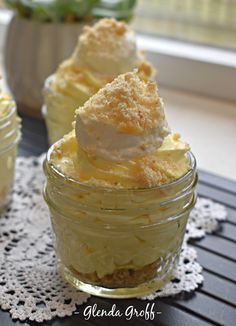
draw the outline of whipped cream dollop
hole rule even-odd
[[[169,128],[165,117],[163,103],[158,94],[156,84],[151,81],[146,82],[141,80],[135,72],[131,72],[118,76],[114,81],[107,85],[85,103],[83,107],[79,108],[76,112],[76,118],[75,129],[78,145],[89,154],[110,161],[124,161],[133,158],[146,155],[155,151],[162,145],[164,139],[169,133]]]
[[[136,44],[135,34],[127,25],[122,22],[119,22],[114,19],[102,19],[92,27],[86,26],[83,33],[79,38],[78,44],[73,55],[73,60],[77,66],[86,68],[103,75],[108,75],[116,77],[118,75],[133,70],[138,59],[138,54]]]

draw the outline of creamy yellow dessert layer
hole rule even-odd
[[[111,230],[103,228],[99,228],[99,224],[86,226],[86,222],[81,224],[75,221],[68,222],[60,213],[55,212],[52,216],[53,227],[57,238],[57,252],[63,264],[69,268],[85,274],[94,273],[100,278],[106,275],[112,275],[113,272],[120,269],[138,269],[156,262],[158,267],[164,264],[170,264],[172,259],[174,260],[179,253],[179,249],[182,242],[188,215],[188,211],[178,220],[162,224],[157,227],[152,227],[141,229],[137,229],[132,225],[122,230]],[[161,267],[159,272],[162,273]],[[138,209],[136,214],[139,214]]]
[[[187,172],[189,168],[189,162],[186,153],[189,149],[189,146],[181,141],[179,134],[171,134],[166,137],[161,147],[153,153],[145,157],[136,158],[125,162],[113,162],[89,155],[82,148],[78,146],[74,131],[72,131],[56,144],[51,156],[51,162],[63,174],[80,182],[96,186],[118,188],[145,188],[157,186],[167,183],[179,178]]]

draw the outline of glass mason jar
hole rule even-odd
[[[157,187],[142,189],[121,189],[101,188],[83,184],[67,177],[57,170],[50,162],[51,148],[44,163],[44,170],[47,180],[44,191],[44,197],[50,209],[52,224],[55,236],[55,244],[60,270],[65,279],[81,290],[94,295],[113,298],[125,298],[141,296],[152,292],[160,288],[173,277],[172,272],[178,260],[189,214],[194,205],[196,197],[195,190],[197,182],[196,163],[193,155],[190,151],[188,155],[191,168],[185,175],[173,182]]]
[[[17,151],[17,146],[20,139],[21,134],[20,127],[21,129],[20,119],[17,115],[15,103],[8,113],[1,118],[0,119],[0,210],[4,208],[8,202],[10,196],[10,192],[13,182],[15,166],[15,163]]]

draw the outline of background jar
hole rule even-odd
[[[0,118],[0,210],[5,207],[9,200],[11,188],[13,183],[17,148],[21,135],[21,130],[20,132],[21,126],[20,119],[17,115],[16,107],[14,103],[7,114]]]
[[[48,141],[50,145],[63,137],[67,133],[72,129],[72,122],[74,119],[75,110],[77,107],[70,98],[65,98],[64,94],[54,94],[53,90],[51,85],[55,77],[52,75],[46,79],[43,90],[44,100],[45,103],[42,108],[42,114],[45,120],[47,128],[48,136]]]
[[[189,214],[195,203],[195,190],[197,179],[195,158],[192,153],[188,153],[191,169],[179,179],[171,183],[157,187],[144,189],[122,189],[98,188],[79,183],[67,177],[58,171],[50,162],[51,148],[44,163],[44,169],[47,179],[44,196],[50,210],[53,229],[55,234],[55,246],[60,265],[60,269],[65,278],[79,289],[92,294],[107,297],[120,298],[137,297],[157,290],[172,278],[172,272],[178,260]]]
[[[72,123],[74,120],[75,110],[86,102],[92,94],[85,95],[79,99],[72,95],[64,94],[61,92],[55,92],[52,88],[52,84],[56,75],[52,75],[47,78],[45,82],[43,91],[44,99],[44,104],[42,108],[42,114],[45,120],[47,128],[48,136],[48,141],[50,145],[51,145],[60,139],[66,134],[72,130]]]

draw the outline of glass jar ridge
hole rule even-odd
[[[63,175],[50,162],[50,149],[44,164],[44,169],[47,181],[44,191],[44,197],[50,209],[52,224],[55,235],[55,245],[62,273],[67,280],[80,289],[93,294],[106,297],[121,298],[133,297],[143,295],[158,289],[172,277],[173,269],[178,260],[189,214],[196,200],[195,189],[197,183],[196,162],[192,152],[188,153],[190,169],[185,175],[171,183],[156,187],[143,189],[124,189],[102,188],[85,185]]]

